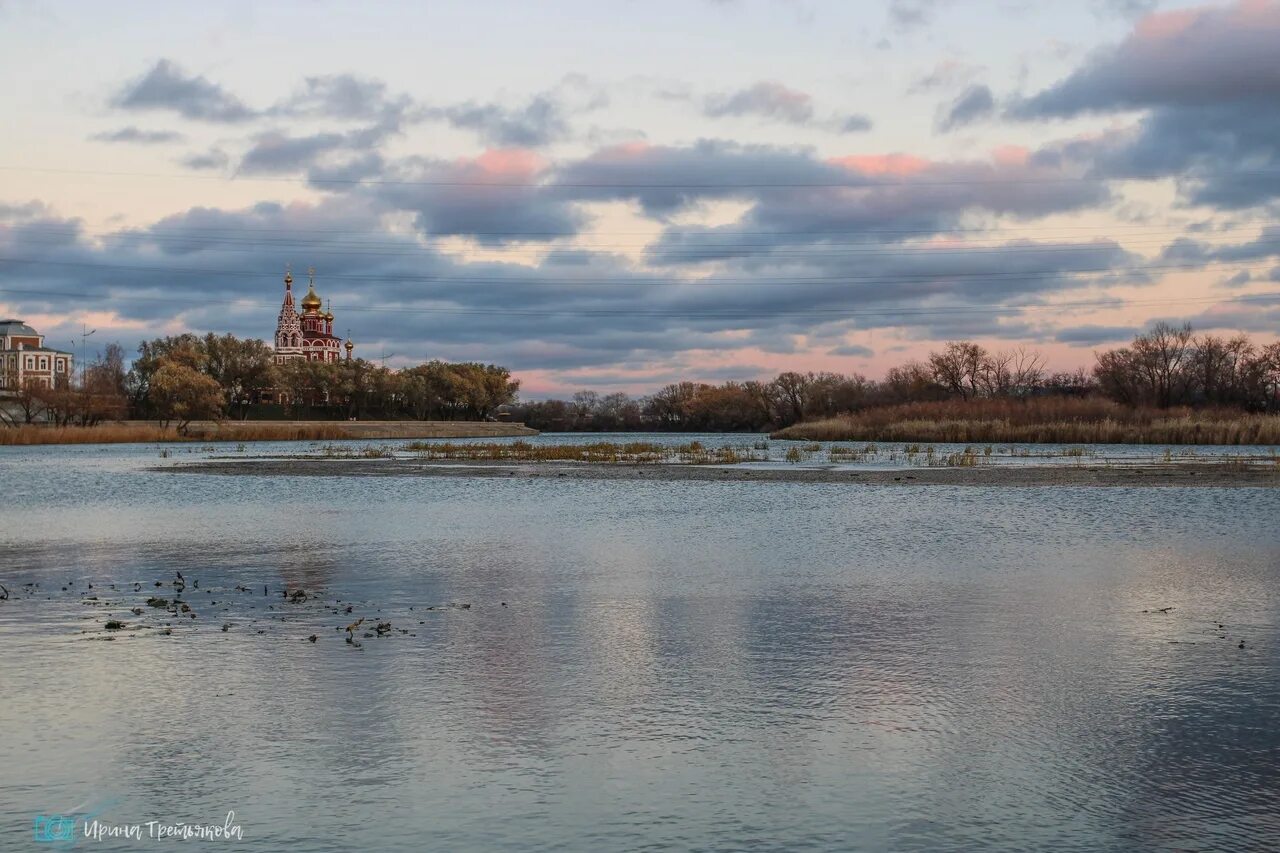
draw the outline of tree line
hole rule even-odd
[[[1260,345],[1243,336],[1227,338],[1161,323],[1123,347],[1096,353],[1093,367],[1069,373],[1048,373],[1042,354],[1025,348],[993,352],[972,341],[951,341],[922,359],[891,368],[880,381],[857,374],[783,372],[771,380],[711,384],[679,381],[645,397],[580,391],[570,399],[516,402],[519,385],[506,368],[490,364],[433,361],[395,371],[359,358],[328,364],[298,360],[276,365],[272,349],[261,340],[214,334],[169,336],[143,342],[129,367],[123,349],[114,343],[93,363],[82,367],[80,382],[64,381],[50,389],[30,382],[12,393],[0,416],[8,424],[48,419],[60,425],[88,425],[127,417],[185,424],[196,419],[265,417],[484,420],[499,414],[548,431],[763,431],[883,406],[948,400],[1019,399],[1050,396],[1099,397],[1132,407],[1215,406],[1254,412],[1280,412],[1280,342]]]
[[[727,382],[719,384],[679,382],[644,397],[581,391],[570,399],[520,403],[511,408],[511,417],[537,429],[564,431],[761,431],[891,405],[959,399],[1023,399],[1048,396],[1101,397],[1134,407],[1219,406],[1254,412],[1280,412],[1280,341],[1260,346],[1245,336],[1196,335],[1190,326],[1159,323],[1125,347],[1096,353],[1094,367],[1070,372],[1048,372],[1042,354],[1025,348],[993,352],[972,341],[951,341],[921,360],[893,367],[878,381],[856,374],[783,372],[770,381]]]
[[[274,416],[300,418],[470,419],[488,420],[501,407],[515,401],[519,385],[506,368],[490,364],[432,361],[395,371],[360,358],[327,363],[296,360],[276,365],[273,350],[261,340],[223,336],[183,334],[143,341],[132,364],[126,369],[124,351],[117,345],[109,345],[99,359],[83,368],[81,382],[65,379],[51,388],[29,381],[15,392],[8,423],[48,419],[59,425],[92,425],[108,420],[127,418],[176,423],[181,430],[192,420]]]

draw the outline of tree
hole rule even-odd
[[[257,392],[273,386],[276,380],[273,359],[273,350],[260,339],[241,339],[229,334],[220,337],[210,333],[200,342],[203,353],[203,371],[220,384],[223,393],[225,409],[228,415],[238,415],[242,420],[246,417]]]
[[[814,375],[788,371],[781,374],[772,382],[772,389],[779,403],[779,414],[784,426],[803,420],[808,400],[809,389],[814,379]]]
[[[47,412],[48,406],[48,389],[41,381],[32,377],[26,377],[14,390],[7,399],[14,405],[20,414],[23,423],[30,425]]]
[[[191,421],[198,419],[216,419],[222,414],[223,390],[214,379],[202,373],[180,359],[162,359],[149,378],[149,397],[159,417],[166,425],[171,421],[178,421],[178,433],[185,433]]]
[[[963,399],[972,399],[978,395],[980,388],[984,387],[984,374],[988,372],[990,365],[987,351],[976,343],[965,341],[947,342],[942,352],[930,353],[928,360],[935,382]]]

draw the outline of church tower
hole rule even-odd
[[[280,364],[295,360],[317,361],[331,364],[340,362],[343,340],[333,333],[334,315],[331,310],[324,309],[322,299],[315,291],[315,271],[313,267],[308,270],[309,288],[296,307],[292,290],[293,277],[287,268],[285,279],[285,294],[278,321],[275,339],[275,363]],[[348,341],[345,347],[349,361],[354,345]]]
[[[300,318],[294,304],[292,289],[293,278],[290,271],[287,267],[284,279],[285,291],[282,307],[279,314],[275,339],[275,360],[277,364],[282,364],[289,360],[303,357],[303,333]]]

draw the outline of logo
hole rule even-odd
[[[33,822],[33,837],[36,842],[69,842],[74,840],[76,822],[76,818],[60,815],[35,815]]]

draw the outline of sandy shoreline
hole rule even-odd
[[[1092,487],[1159,486],[1228,488],[1241,487],[1280,487],[1280,466],[1243,468],[1225,463],[1177,463],[1124,466],[983,466],[968,468],[915,468],[885,471],[805,467],[772,468],[675,464],[628,464],[469,461],[465,463],[396,459],[357,459],[274,458],[215,460],[152,469],[162,472],[232,476],[422,477],[588,479],[666,481],[843,483],[890,486],[1081,486]]]

